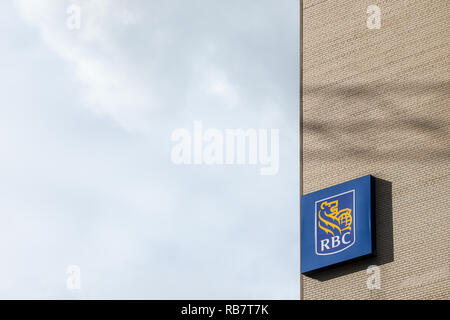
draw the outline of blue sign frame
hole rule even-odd
[[[375,205],[374,176],[368,175],[302,196],[301,201],[301,273],[305,274],[346,261],[365,256],[375,254]]]

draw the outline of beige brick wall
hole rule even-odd
[[[303,0],[304,31],[303,68],[304,107],[303,192],[308,193],[370,173],[381,180],[377,182],[377,236],[378,256],[342,266],[309,277],[303,275],[303,294],[305,299],[450,299],[450,66],[450,0]],[[378,30],[369,30],[366,25],[367,7],[373,3],[381,7],[382,27]],[[366,269],[371,263],[381,267],[381,290],[368,290],[366,284],[367,276]]]

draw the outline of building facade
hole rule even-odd
[[[309,276],[302,276],[302,295],[304,299],[450,299],[450,0],[304,0],[302,4],[303,23],[302,74],[302,154],[301,181],[304,194],[369,174],[376,176],[376,236],[377,256],[347,263]],[[374,6],[380,8],[379,17],[372,17]],[[379,283],[374,286],[372,282],[374,276],[379,276]],[[374,19],[379,19],[380,24],[374,26]]]

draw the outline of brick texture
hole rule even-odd
[[[377,257],[348,264],[310,276],[303,276],[303,295],[305,299],[450,299],[450,0],[444,0],[338,0],[303,0],[304,26],[303,69],[304,109],[303,190],[305,194],[370,173],[377,178]],[[371,30],[366,27],[367,7],[374,4],[381,8],[381,30]],[[368,276],[366,269],[369,265],[379,265],[381,272],[381,289],[369,290],[366,284]]]

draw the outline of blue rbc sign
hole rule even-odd
[[[374,233],[374,217],[373,202],[374,192],[373,188],[374,182],[372,176],[369,175],[303,196],[301,202],[301,272],[305,273],[338,263],[374,253],[374,243],[373,239]]]

